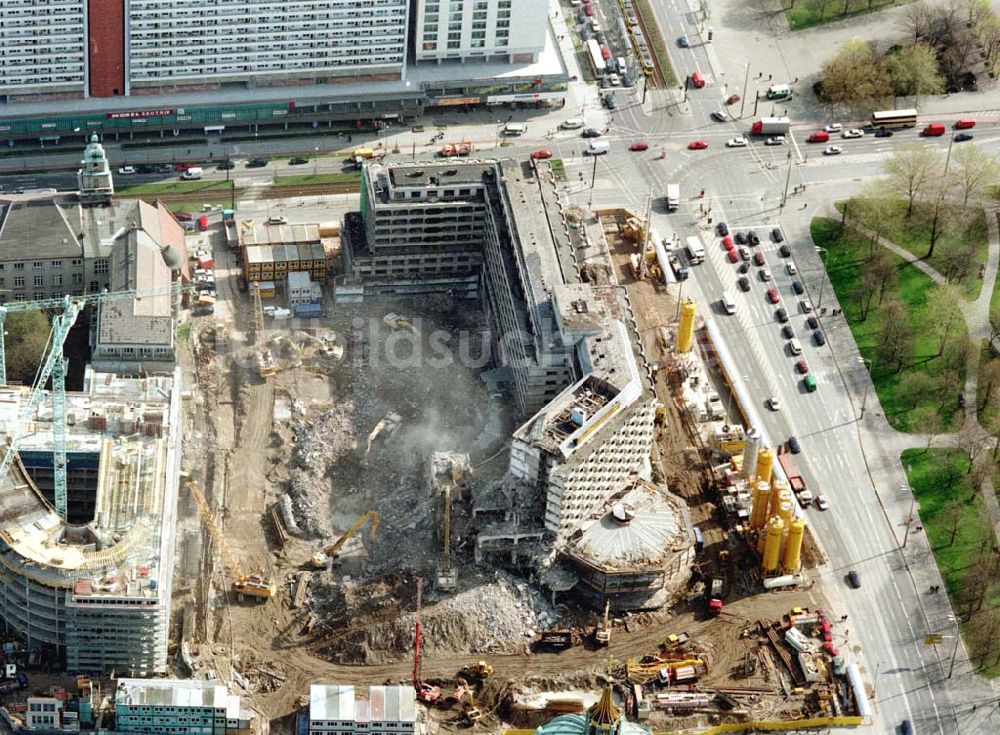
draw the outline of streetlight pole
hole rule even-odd
[[[743,117],[746,98],[748,82],[749,70],[749,62],[747,62],[745,66],[745,76],[742,95],[741,99],[740,118]]]
[[[860,418],[863,419],[865,414],[869,383],[873,382],[873,372],[874,358],[868,359],[863,357],[859,357],[860,362],[868,365],[869,377],[871,379],[866,379],[865,384],[865,389],[861,409],[861,414]]]
[[[911,495],[911,500],[910,507],[906,523],[906,528],[902,548],[905,548],[907,544],[909,531],[912,524],[915,502],[915,497],[912,490],[909,485],[908,480],[906,486]],[[908,465],[905,469],[906,476],[908,476],[910,472],[910,468]]]
[[[792,153],[790,149],[787,153],[787,170],[786,179],[782,196],[780,208],[783,209],[787,201],[787,193],[790,182],[791,166]]]
[[[590,192],[588,202],[588,210],[592,205],[593,195],[593,191],[595,186],[598,157],[597,155],[592,155],[593,161],[592,177],[590,185]]]
[[[822,252],[821,259],[823,266],[823,274],[821,280],[821,287],[817,304],[817,309],[822,308],[822,300],[825,287],[825,283],[827,279],[827,275],[826,271],[827,267],[827,263],[828,249],[822,247],[816,246],[816,250]]]
[[[949,670],[947,678],[949,679],[952,678],[953,673],[958,650],[961,639],[960,633],[955,634],[955,643],[952,654],[950,662]]]

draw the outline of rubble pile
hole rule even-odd
[[[298,527],[305,533],[312,536],[322,536],[331,534],[330,519],[331,467],[347,454],[357,449],[357,441],[351,421],[355,408],[352,401],[346,400],[314,417],[293,417],[289,423],[292,441],[294,446],[290,464],[292,468],[286,486]]]

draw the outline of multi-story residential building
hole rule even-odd
[[[117,731],[125,733],[187,735],[232,735],[237,732],[249,732],[251,725],[251,713],[243,704],[240,697],[231,693],[216,681],[208,680],[145,679],[118,679],[114,700]]]
[[[0,102],[6,101],[10,96],[39,95],[57,96],[63,94],[79,96],[85,87],[87,77],[86,54],[87,23],[85,6],[87,0],[50,0],[42,4],[35,0],[4,0],[2,7],[3,18],[0,24]]]
[[[536,0],[417,0],[414,47],[415,61],[501,61],[516,62],[535,61],[545,45],[549,4]]]

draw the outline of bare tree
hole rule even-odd
[[[939,384],[936,378],[925,371],[908,371],[900,380],[898,386],[900,395],[904,396],[911,409],[915,409],[928,395],[932,395],[939,390]],[[935,433],[941,429],[937,425]],[[932,415],[937,416],[936,409]]]
[[[876,332],[877,349],[881,363],[893,367],[895,373],[899,373],[912,351],[915,340],[915,334],[912,326],[909,321],[906,308],[900,300],[894,297],[886,302],[879,310],[880,324]]]
[[[935,286],[927,295],[926,304],[923,311],[924,328],[934,335],[938,347],[937,356],[943,355],[947,344],[954,337],[956,332],[963,323],[963,317],[958,305],[961,295],[957,287],[949,284]]]
[[[878,293],[878,305],[882,306],[884,299],[887,290],[898,282],[898,272],[896,264],[886,252],[879,251],[866,261],[866,274],[870,274],[870,278]]]
[[[990,549],[984,548],[976,556],[963,575],[965,601],[967,605],[966,614],[966,621],[970,620],[972,613],[981,611],[987,592],[993,584],[998,571],[997,557]]]
[[[1000,388],[1000,357],[994,357],[979,369],[978,378],[979,398],[977,409],[979,413],[983,413],[986,409],[993,401],[997,389]],[[1000,417],[1000,410],[993,415]],[[1000,424],[996,427],[1000,430]]]
[[[992,453],[992,459],[995,463],[1000,453],[1000,411],[993,411],[985,421],[985,428],[990,434],[994,442]]]
[[[977,660],[976,667],[982,669],[986,668],[988,655],[993,651],[995,664],[997,650],[996,643],[1000,636],[1000,608],[991,608],[981,614],[977,614],[971,622],[968,637],[972,650],[970,657],[975,656]]]
[[[934,437],[940,434],[944,427],[944,423],[939,411],[935,407],[926,406],[916,411],[911,421],[911,424],[917,432],[924,435],[926,439],[925,451],[929,450],[933,441]]]
[[[920,41],[926,34],[931,21],[931,14],[926,2],[916,2],[906,6],[900,18],[899,23],[900,27],[914,44]]]
[[[969,459],[969,467],[966,474],[971,474],[973,466],[976,464],[976,460],[984,446],[984,439],[982,430],[977,423],[970,421],[965,421],[959,429],[956,438],[958,446]]]
[[[972,494],[972,499],[985,489],[986,485],[990,482],[993,468],[991,461],[984,461],[981,455],[972,463],[970,475],[970,479]],[[980,446],[984,446],[981,442]]]
[[[995,156],[977,146],[961,146],[952,153],[952,162],[949,168],[949,178],[956,183],[962,193],[963,199],[963,208],[967,207],[970,197],[982,197],[990,185],[995,184],[1000,177],[1000,167]]]
[[[950,535],[948,543],[948,546],[953,546],[957,532],[965,513],[965,504],[955,498],[951,498],[942,508],[938,513],[938,517],[944,526],[947,527]]]
[[[989,0],[963,0],[962,4],[967,13],[967,22],[970,27],[977,27],[987,17],[992,14]]]
[[[940,174],[940,157],[937,152],[930,148],[913,144],[908,144],[898,148],[892,157],[886,162],[885,167],[889,177],[889,183],[893,190],[907,199],[907,217],[912,216],[915,200],[926,194],[929,187]]]
[[[848,214],[855,221],[867,227],[872,233],[870,244],[869,255],[873,254],[879,243],[881,233],[885,230],[896,216],[895,198],[882,182],[878,181],[865,187],[859,195],[845,202],[845,221]]]
[[[936,260],[938,269],[950,284],[963,282],[971,275],[978,264],[976,254],[978,243],[966,239],[962,239],[952,243],[939,252]],[[954,221],[954,217],[948,216],[949,223]],[[950,229],[952,225],[948,224],[944,229]]]

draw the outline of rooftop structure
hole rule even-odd
[[[231,693],[216,680],[140,679],[119,679],[114,694],[114,701],[117,731],[151,734],[170,733],[178,735],[230,735],[234,731],[249,731],[252,718],[239,696]]]
[[[20,446],[26,463],[16,462],[0,487],[0,617],[8,634],[20,637],[30,651],[49,646],[65,659],[67,669],[79,671],[128,670],[152,675],[166,670],[179,455],[179,382],[174,375],[139,380],[88,371],[83,392],[66,394],[70,524],[61,522],[44,490],[51,492],[52,444],[51,408],[44,402],[29,425]],[[14,432],[28,388],[0,388],[0,432]]]
[[[244,273],[248,281],[284,281],[289,272],[306,272],[313,281],[326,283],[328,270],[327,247],[328,238],[321,237],[321,228],[318,224],[266,225],[249,220],[241,220],[237,226],[237,237],[242,252]]]
[[[548,8],[546,3],[535,0],[480,0],[470,9],[460,0],[419,0],[415,3],[416,13],[416,35],[414,51],[416,61],[458,62],[496,60],[507,61],[535,61],[545,44]]]
[[[416,701],[413,686],[370,686],[368,699],[358,698],[353,685],[330,685],[314,684],[310,686],[309,735],[353,735],[357,733],[374,733],[385,735],[414,733],[416,725]]]

